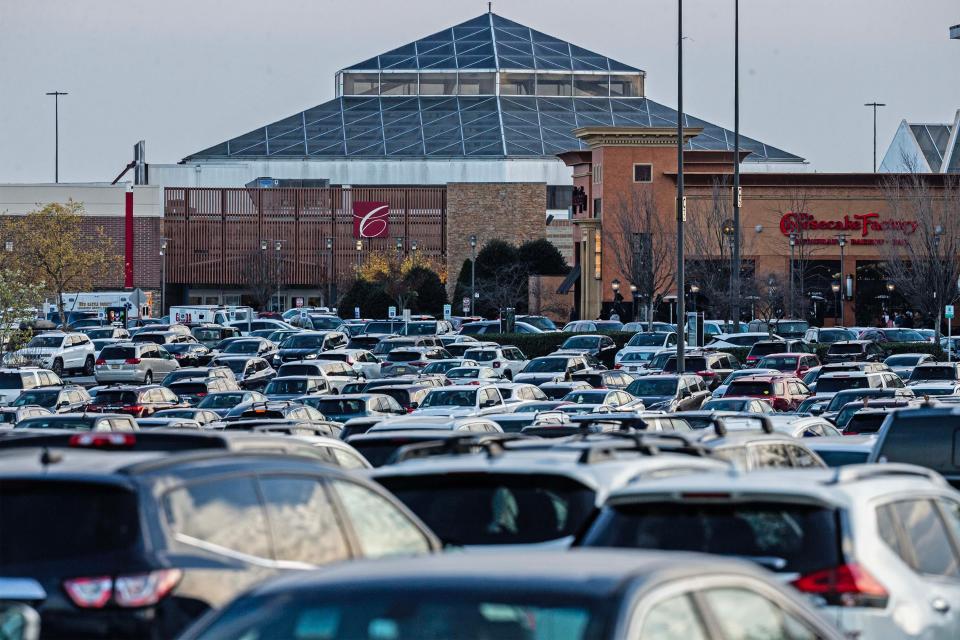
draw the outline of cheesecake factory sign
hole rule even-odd
[[[845,215],[841,218],[821,220],[812,214],[803,212],[789,212],[780,217],[780,232],[786,236],[796,234],[798,241],[804,244],[838,244],[837,237],[811,237],[811,232],[848,233],[848,243],[855,245],[881,245],[886,243],[886,238],[877,236],[887,235],[892,232],[895,236],[910,235],[916,232],[919,224],[915,221],[907,220],[887,219],[877,212],[849,215]],[[896,245],[904,241],[896,237],[891,241]]]

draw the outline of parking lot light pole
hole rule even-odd
[[[836,315],[838,324],[842,326],[842,308],[841,285],[839,280],[833,282],[831,285],[831,289],[834,294],[836,302]]]
[[[162,317],[165,313],[165,301],[166,279],[166,251],[168,244],[168,239],[164,237],[161,237],[159,255],[161,263],[161,278],[160,301],[160,314]]]
[[[696,308],[697,296],[700,289],[699,285],[695,284],[691,284],[689,288],[690,289],[691,299],[692,312],[696,313]]]
[[[639,294],[637,286],[635,284],[631,283],[629,287],[632,296],[633,308],[633,321],[638,323],[639,319]]]
[[[281,297],[281,260],[282,240],[276,240],[274,245],[276,256],[277,285],[276,296],[276,308],[278,313],[282,312]]]
[[[357,256],[357,279],[360,280],[361,260],[361,253],[363,248],[363,244],[361,239],[357,239],[355,245]]]
[[[326,240],[326,248],[329,258],[329,266],[327,276],[327,304],[328,308],[332,308],[333,304],[333,294],[332,290],[333,286],[333,271],[334,267],[333,244],[333,238],[329,237]]]
[[[797,235],[793,231],[789,235],[790,256],[789,275],[789,309],[790,317],[794,318],[794,307],[795,287],[794,276],[795,248],[797,240]]]
[[[839,274],[837,282],[841,289],[838,299],[840,302],[838,318],[838,322],[840,326],[844,326],[844,311],[842,303],[843,298],[842,287],[844,268],[845,247],[847,240],[847,234],[837,234],[836,239],[837,239],[840,251],[840,265]]]
[[[470,313],[471,317],[475,315],[475,270],[476,256],[477,236],[472,234],[469,238],[469,242],[471,249],[471,270],[470,293]]]

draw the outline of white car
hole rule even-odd
[[[500,413],[505,410],[506,405],[500,392],[497,388],[491,385],[460,385],[440,387],[430,390],[424,397],[418,408],[411,413],[414,415],[460,417],[477,416]]]
[[[668,349],[677,345],[678,339],[676,332],[642,332],[636,334],[627,342],[625,346],[616,353],[614,360],[615,364],[620,362],[625,355],[635,353],[646,353],[653,354],[663,349]]]
[[[498,346],[496,347],[482,347],[469,349],[464,352],[463,358],[475,361],[482,366],[490,367],[506,378],[512,380],[514,376],[522,371],[529,361],[518,348],[511,346]]]
[[[367,380],[380,378],[382,364],[370,351],[359,349],[350,349],[343,348],[339,349],[333,349],[317,354],[317,359],[324,360],[335,360],[344,362],[350,366]]]
[[[0,368],[0,405],[8,405],[19,397],[22,392],[36,388],[49,387],[61,387],[65,384],[58,375],[49,370],[31,367],[22,367],[13,369]]]
[[[83,375],[93,375],[95,362],[95,348],[89,337],[82,333],[70,333],[55,331],[40,334],[31,339],[27,345],[13,354],[12,361],[49,369],[59,376],[69,370],[82,371]]]
[[[765,332],[748,332],[746,333],[724,333],[713,335],[711,340],[707,344],[708,347],[718,349],[742,347],[747,348],[751,347],[757,342],[763,340],[783,340],[778,335]]]

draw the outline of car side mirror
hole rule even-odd
[[[69,406],[69,402],[65,400],[61,400],[63,401],[58,402],[56,406],[57,408],[61,408]]]
[[[686,398],[691,397],[692,393],[689,389],[683,389],[680,394],[681,398]]]
[[[413,410],[417,409],[420,406],[418,402],[414,401],[409,404],[410,409]]]

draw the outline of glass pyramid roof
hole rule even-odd
[[[480,69],[595,71],[642,72],[638,69],[540,32],[492,13],[478,17],[348,67],[346,70],[402,70],[406,71]]]

